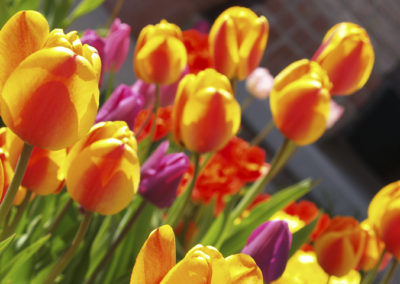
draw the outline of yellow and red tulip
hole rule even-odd
[[[218,150],[225,146],[228,142],[237,132],[240,126],[241,114],[240,106],[234,97],[230,83],[227,77],[212,69],[207,69],[200,72],[196,75],[190,74],[184,77],[179,85],[172,115],[174,136],[176,141],[182,144],[190,150],[201,153]]]
[[[68,191],[72,198],[88,211],[97,212],[104,215],[109,215],[117,213],[126,207],[130,202],[137,191],[140,179],[140,170],[139,161],[137,155],[137,145],[136,140],[125,122],[119,121],[113,122],[102,122],[94,125],[88,134],[74,145],[70,150],[65,161],[60,170],[61,176],[65,177],[67,187]]]
[[[331,84],[325,71],[320,67],[318,63],[304,59],[295,62],[291,64],[278,74],[275,78],[274,85],[270,95],[270,105],[273,118],[276,126],[284,135],[298,145],[302,146],[315,142],[325,131],[329,114],[331,97],[329,92]]]
[[[101,65],[100,59],[95,49],[87,45],[82,45],[76,32],[64,34],[62,30],[57,29],[50,32],[47,21],[40,13],[33,11],[20,11],[9,19],[0,32],[0,66],[2,66],[0,73],[0,101],[1,115],[6,125],[24,141],[35,146],[52,150],[62,149],[71,145],[88,132],[94,121],[97,112],[99,96],[98,83]]]
[[[366,31],[361,27],[353,23],[348,22],[344,22],[335,25],[329,30],[323,39],[321,45],[312,58],[317,62],[326,70],[333,85],[331,92],[336,95],[350,95],[364,86],[370,76],[374,62],[374,51],[369,37]]]
[[[17,136],[7,127],[4,127],[0,128],[0,147],[8,153],[8,160],[10,163],[13,169],[15,169],[17,163],[22,150],[22,149],[24,142]]]
[[[267,19],[263,16],[258,17],[254,12],[247,8],[238,6],[229,8],[219,15],[210,30],[209,38],[210,52],[214,68],[219,72],[231,79],[244,79],[259,65],[266,46],[269,32],[269,25]]]

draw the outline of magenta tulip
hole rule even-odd
[[[120,19],[116,18],[113,23],[109,33],[105,39],[105,44],[104,51],[105,55],[104,66],[104,70],[109,71],[118,72],[121,68],[126,58],[129,49],[130,41],[130,33],[131,29],[129,25],[121,22]]]

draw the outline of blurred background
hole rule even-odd
[[[321,181],[308,197],[333,214],[350,214],[362,219],[366,218],[368,204],[373,195],[384,185],[400,178],[400,132],[398,128],[400,121],[400,34],[400,1],[394,0],[263,0],[232,1],[220,0],[151,0],[141,1],[123,1],[118,17],[123,21],[131,25],[133,44],[130,50],[130,54],[123,68],[117,76],[117,82],[131,84],[135,81],[132,65],[132,56],[135,38],[146,24],[155,24],[164,18],[179,25],[183,29],[192,28],[198,21],[205,20],[211,24],[222,11],[231,6],[238,5],[249,7],[258,14],[266,15],[270,25],[268,44],[261,65],[269,69],[274,76],[292,62],[302,58],[311,58],[321,42],[324,35],[330,27],[339,22],[350,21],[358,24],[365,28],[370,35],[375,51],[375,65],[371,76],[365,87],[352,96],[344,97],[335,97],[335,101],[345,108],[344,115],[316,144],[300,148],[286,168],[274,181],[269,190],[283,187],[307,177],[319,178]],[[243,136],[248,139],[252,138],[270,121],[269,101],[258,101],[254,100],[243,115]],[[70,29],[101,28],[119,1],[109,0],[101,7],[73,24]],[[275,128],[260,145],[267,150],[267,158],[269,162],[283,139]],[[242,102],[248,95],[243,81],[237,85],[237,97]]]

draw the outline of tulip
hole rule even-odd
[[[125,122],[120,121],[114,122],[103,122],[95,124],[88,134],[74,145],[70,150],[65,161],[60,170],[60,176],[65,178],[68,191],[72,198],[88,211],[97,212],[103,215],[110,215],[115,214],[123,209],[129,204],[138,188],[140,177],[140,168],[137,153],[137,144],[132,132],[129,129]]]
[[[326,34],[319,48],[312,58],[317,62],[326,70],[333,85],[331,92],[338,95],[350,95],[364,86],[370,75],[374,64],[374,51],[367,32],[359,26],[353,23],[345,22],[334,25]]]
[[[188,60],[188,68],[191,73],[196,74],[201,71],[208,68],[212,68],[212,63],[209,50],[208,38],[208,34],[202,33],[194,29],[183,31],[182,36],[183,34],[183,42],[185,46],[187,52]]]
[[[289,257],[289,252],[292,240],[292,235],[289,230],[288,224],[284,221],[276,220],[278,221],[267,221],[254,230],[250,236],[245,246],[242,251],[242,253],[249,255],[253,258],[262,271],[263,277],[265,282],[268,283],[279,278],[283,273]]]
[[[105,46],[105,39],[99,36],[96,30],[86,30],[81,39],[82,44],[87,44],[95,48],[96,48],[97,51],[102,62],[104,62],[105,58],[104,48]],[[101,73],[99,81],[100,86],[102,85],[104,69],[104,65],[101,69]]]
[[[141,168],[141,182],[139,186],[139,193],[153,204],[160,208],[165,208],[171,206],[177,195],[177,190],[183,176],[187,171],[189,164],[189,158],[183,153],[174,153],[166,155],[166,153],[169,147],[169,142],[165,141],[159,145],[157,149],[153,153],[146,161]]]
[[[173,284],[196,283],[208,284],[225,283],[234,284],[247,283],[262,284],[262,275],[260,270],[254,261],[251,257],[243,254],[237,254],[224,258],[218,250],[212,247],[206,247],[199,245],[189,250],[185,257],[177,264],[175,264],[176,259],[175,254],[175,237],[172,228],[168,225],[164,225],[152,232],[142,247],[137,257],[132,271],[130,284],[134,284],[138,283],[145,284]]]
[[[298,145],[302,146],[315,142],[325,131],[329,114],[330,104],[330,95],[329,91],[331,84],[324,70],[315,62],[304,59],[295,62],[284,69],[275,79],[274,86],[270,95],[270,103],[272,115],[276,126],[284,135]]]
[[[56,151],[51,151],[43,149],[38,148],[34,148],[28,163],[27,169],[24,176],[21,184],[25,187],[34,192],[40,195],[46,195],[59,192],[62,188],[64,184],[64,181],[58,177],[58,172],[60,167],[62,163],[65,159],[67,155],[66,150],[64,149]]]
[[[382,240],[378,238],[375,231],[374,231],[369,222],[369,220],[364,220],[360,225],[362,229],[366,232],[366,237],[365,246],[363,250],[362,255],[358,264],[358,268],[364,271],[368,271],[374,268],[377,264],[384,250],[385,246]]]
[[[267,43],[269,29],[269,25],[267,20],[264,16],[258,17],[254,12],[247,8],[241,7],[231,7],[224,11],[215,21],[211,28],[209,37],[210,51],[214,67],[217,71],[225,75],[231,79],[244,79],[259,65]]]
[[[104,68],[105,71],[109,71],[118,72],[121,68],[124,62],[128,52],[130,44],[130,33],[131,29],[129,25],[121,22],[118,18],[114,20],[109,33],[105,39],[104,52],[105,53]]]
[[[98,107],[99,93],[98,87],[101,65],[100,59],[95,49],[87,45],[82,45],[76,32],[64,34],[62,30],[56,29],[49,33],[48,23],[42,15],[34,11],[20,11],[9,19],[0,32],[0,65],[2,66],[0,74],[0,101],[1,115],[5,124],[24,141],[32,145],[51,150],[58,150],[70,146],[87,133],[94,122]]]
[[[162,20],[159,24],[146,26],[140,33],[137,42],[134,57],[134,67],[137,77],[148,83],[154,83],[163,85],[167,84],[171,84],[177,81],[186,65],[187,58],[186,49],[182,42],[182,34],[179,27],[164,20]]]
[[[1,129],[0,127],[0,147],[8,153],[8,160],[10,163],[12,168],[15,169],[16,166],[20,155],[21,153],[24,142],[13,133],[10,129],[6,127],[2,127]]]
[[[0,203],[2,203],[5,196],[9,188],[12,179],[14,175],[14,171],[11,165],[8,152],[2,148],[0,148],[0,160],[1,168],[0,181],[0,185],[2,185],[0,188]],[[12,202],[15,206],[16,205],[20,199],[22,193],[26,192],[26,188],[25,190],[22,186],[19,186],[17,190],[16,195],[13,200]]]
[[[263,100],[269,97],[271,91],[274,83],[274,79],[272,75],[270,73],[268,69],[261,67],[257,67],[249,76],[246,81],[246,88],[251,95],[256,98],[260,100]]]
[[[345,110],[346,109],[342,106],[338,104],[333,100],[331,100],[330,110],[329,115],[327,122],[327,127],[328,129],[333,127],[339,120],[343,115]]]
[[[131,87],[122,84],[116,88],[110,97],[101,108],[98,113],[96,118],[96,122],[107,121],[114,121],[121,120],[126,122],[130,129],[133,129],[134,123],[137,116],[139,112],[143,107],[144,103],[144,99],[142,95],[138,93],[133,91]]]
[[[385,244],[387,251],[393,254],[397,261],[400,261],[400,244],[399,240],[400,236],[400,181],[396,181],[384,187],[375,195],[370,204],[368,210],[368,219],[378,236]]]
[[[192,74],[187,75],[180,83],[178,89],[172,115],[174,136],[176,141],[186,146],[189,150],[201,153],[218,150],[225,146],[228,142],[238,131],[240,124],[241,114],[240,107],[233,95],[231,86],[228,78],[212,69],[207,69],[200,72],[196,75]]]
[[[365,242],[365,233],[361,228],[357,220],[352,217],[336,217],[332,219],[330,224],[315,241],[314,246],[318,261],[318,262],[327,274],[340,277],[345,275],[353,269],[355,269],[361,257]]]

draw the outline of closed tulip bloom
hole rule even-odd
[[[105,39],[104,54],[105,52],[104,70],[118,72],[121,68],[124,62],[128,52],[130,44],[130,33],[131,29],[129,25],[121,22],[118,18],[114,20],[109,33]]]
[[[292,240],[292,234],[290,233],[288,224],[285,221],[278,220],[274,221],[268,221],[259,226],[257,229],[253,231],[241,253],[249,255],[253,258],[262,271],[264,280],[267,283],[277,279],[281,276],[285,269],[285,267],[289,257],[289,252]]]
[[[214,67],[217,71],[225,75],[231,79],[244,79],[259,65],[267,43],[269,28],[268,20],[263,16],[258,17],[254,12],[247,8],[235,6],[227,9],[218,17],[212,26],[210,31],[209,38],[210,51]]]
[[[345,275],[353,269],[355,269],[361,257],[365,244],[365,233],[361,228],[359,222],[352,217],[336,217],[332,219],[330,224],[315,241],[314,246],[318,261],[318,262],[327,274],[340,277]]]
[[[400,261],[400,241],[399,243],[400,235],[400,181],[396,181],[382,188],[374,197],[370,203],[368,210],[368,219],[378,236],[385,244],[387,251],[393,254],[397,261]]]
[[[190,150],[201,153],[218,150],[225,146],[228,142],[237,132],[240,126],[241,114],[240,106],[233,95],[231,86],[228,78],[212,69],[207,69],[200,72],[196,75],[192,74],[185,76],[179,85],[172,115],[174,136],[176,141],[182,144]]]
[[[254,97],[260,100],[263,100],[268,98],[272,89],[274,83],[274,79],[272,75],[270,73],[268,69],[261,67],[257,67],[249,76],[246,81],[246,88],[249,93]]]
[[[144,103],[144,99],[142,95],[134,91],[130,88],[132,87],[122,84],[116,88],[108,100],[104,104],[99,111],[96,118],[96,122],[107,121],[114,121],[121,120],[126,122],[130,129],[133,129],[134,123],[137,116],[140,111],[143,107]]]
[[[100,59],[95,49],[87,45],[82,45],[76,32],[64,34],[62,30],[57,29],[50,32],[46,19],[39,12],[29,11],[22,11],[15,14],[3,27],[0,33],[0,66],[2,66],[0,73],[0,99],[1,115],[6,125],[23,140],[32,145],[51,150],[57,150],[70,146],[89,131],[94,122],[98,107],[99,92],[98,87],[101,65]]]
[[[97,51],[102,62],[104,62],[105,58],[104,51],[105,43],[105,39],[99,36],[96,30],[86,30],[81,39],[82,44],[87,44],[95,48],[96,48]],[[104,65],[103,67],[102,65],[100,79],[99,78],[99,83],[100,87],[102,85],[104,69]]]
[[[176,264],[175,237],[172,228],[168,225],[164,225],[152,232],[142,247],[139,253],[132,271],[130,284],[134,284],[138,283],[145,284],[183,284],[187,283],[196,284],[217,284],[221,283],[234,284],[262,284],[262,275],[260,270],[254,261],[251,257],[243,254],[237,254],[224,258],[218,250],[212,247],[206,247],[198,245],[191,249],[181,261]]]
[[[270,105],[272,114],[275,124],[282,134],[298,145],[302,146],[315,142],[325,131],[329,115],[331,97],[329,92],[331,84],[325,71],[320,67],[318,63],[304,59],[295,62],[288,66],[279,74],[275,78],[274,85],[270,95]]]
[[[142,166],[141,171],[141,181],[139,187],[139,193],[149,201],[160,208],[165,208],[171,206],[177,195],[177,190],[183,176],[186,172],[189,166],[189,158],[183,153],[178,153],[166,154],[169,147],[169,142],[164,140]]]
[[[148,83],[154,83],[163,85],[167,84],[171,84],[177,81],[186,65],[187,59],[186,49],[182,41],[182,33],[178,26],[167,22],[166,20],[162,20],[158,25],[149,25],[142,29],[137,41],[134,57],[134,67],[137,77]]]
[[[139,161],[137,155],[137,144],[132,132],[129,129],[125,122],[120,121],[114,122],[101,122],[93,126],[89,133],[75,144],[70,150],[65,161],[60,170],[60,175],[65,178],[68,191],[72,198],[88,211],[97,212],[103,215],[110,215],[115,214],[123,209],[129,204],[138,188],[140,177],[140,170]]]
[[[25,187],[34,192],[40,195],[46,195],[59,192],[64,184],[64,180],[58,177],[58,172],[67,155],[66,149],[55,151],[51,151],[35,147],[32,152],[31,156],[29,160],[28,165],[21,184]]]
[[[13,169],[15,168],[22,150],[22,149],[24,142],[17,136],[7,127],[4,127],[0,128],[0,147],[8,153],[8,161],[10,162],[11,166]]]
[[[366,31],[361,27],[353,23],[348,22],[345,22],[334,25],[326,34],[319,48],[313,56],[313,60],[317,61],[327,72],[333,85],[331,92],[336,95],[350,95],[364,86],[370,76],[374,62],[374,51],[369,37]]]

